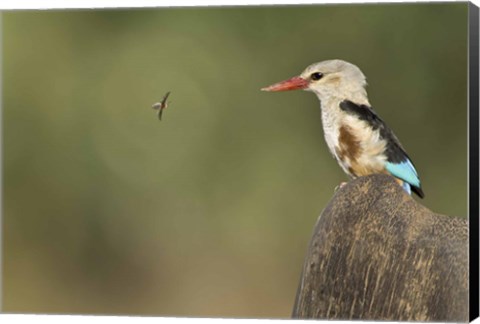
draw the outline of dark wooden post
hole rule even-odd
[[[406,194],[389,175],[373,175],[356,179],[337,191],[317,221],[304,264],[293,312],[293,318],[433,321],[468,321],[468,220],[433,213]]]

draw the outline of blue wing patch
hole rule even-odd
[[[396,163],[386,162],[386,169],[394,176],[402,180],[415,187],[420,188],[420,181],[417,173],[413,165],[407,158],[406,160],[400,163]]]

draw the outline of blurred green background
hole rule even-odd
[[[118,314],[217,317],[290,317],[305,252],[317,217],[332,196],[334,188],[347,178],[330,155],[324,141],[317,97],[307,92],[265,93],[260,88],[300,73],[310,63],[339,57],[358,65],[368,77],[370,102],[401,140],[419,171],[426,196],[422,203],[437,213],[466,217],[467,207],[467,3],[449,4],[281,6],[221,8],[175,8],[122,10],[20,11],[3,13],[3,151],[4,155],[3,264],[3,312]],[[150,106],[171,90],[171,104],[160,123]]]

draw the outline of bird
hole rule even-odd
[[[365,75],[356,65],[340,59],[334,59],[311,64],[299,75],[263,88],[260,90],[274,92],[301,89],[315,93],[320,102],[321,116],[325,140],[331,153],[345,173],[352,179],[362,176],[379,173],[388,174],[394,177],[410,196],[413,192],[423,199],[425,194],[422,189],[420,179],[413,163],[398,139],[393,132],[374,110],[369,102],[366,90],[367,83]]]
[[[161,120],[162,114],[164,109],[168,107],[168,105],[167,100],[170,94],[170,91],[168,91],[164,96],[162,100],[152,105],[152,109],[154,109],[158,111],[158,116],[159,120]]]

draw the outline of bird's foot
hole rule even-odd
[[[338,191],[340,189],[348,183],[346,182],[342,182],[337,186],[335,187],[334,192]]]

